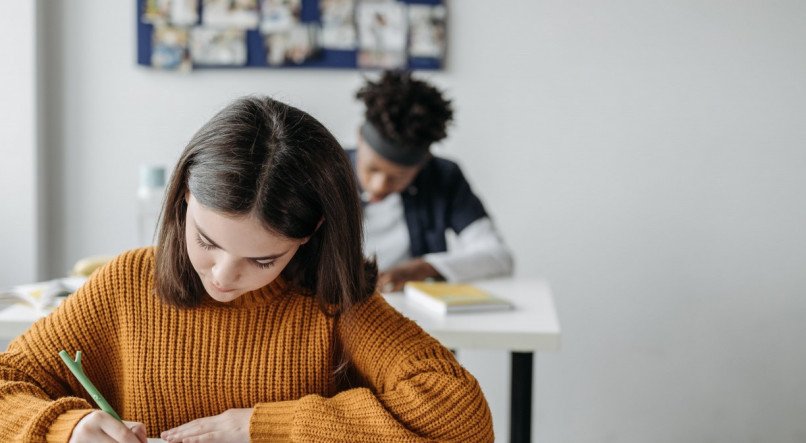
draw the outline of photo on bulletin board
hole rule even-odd
[[[137,0],[137,63],[154,69],[185,72],[195,69],[226,68],[331,68],[354,69],[443,69],[447,44],[447,10],[443,0]]]

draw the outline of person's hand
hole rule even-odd
[[[402,290],[404,283],[408,281],[418,281],[430,278],[440,278],[442,277],[435,268],[421,258],[417,258],[403,263],[379,273],[377,283],[377,289],[382,292],[393,292]]]
[[[250,442],[249,429],[250,419],[253,411],[251,407],[241,409],[230,409],[218,415],[197,419],[161,433],[161,438],[169,442],[180,442],[184,443],[205,442],[230,443]]]
[[[73,430],[69,443],[99,442],[106,443],[147,443],[146,429],[144,424],[137,422],[119,421],[109,414],[103,411],[97,410],[87,415],[81,419]]]

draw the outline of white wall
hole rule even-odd
[[[803,351],[806,311],[806,191],[806,3],[795,0],[672,1],[645,0],[451,2],[449,69],[428,75],[457,100],[457,123],[442,152],[459,159],[515,250],[519,275],[544,275],[552,282],[564,332],[562,352],[537,356],[535,438],[547,442],[793,442],[806,440],[806,355]],[[155,72],[135,66],[134,2],[46,2],[47,75],[45,81],[48,162],[51,254],[44,258],[52,275],[62,274],[76,259],[89,254],[112,253],[134,245],[134,200],[138,163],[174,160],[195,129],[231,98],[248,93],[271,93],[317,115],[345,143],[352,142],[361,109],[350,97],[362,79],[356,71],[208,71],[182,75]],[[500,441],[506,441],[507,397],[492,390],[509,366],[485,355],[465,354],[468,366],[479,375],[492,402]]]
[[[35,37],[36,9],[34,2],[11,2],[3,5],[3,12],[0,16],[0,27],[3,33],[0,39],[0,96],[3,103],[0,107],[0,200],[2,207],[0,214],[0,247],[4,251],[0,259],[0,288],[38,278],[37,250],[39,246],[38,208],[37,204],[39,188],[37,176],[38,147],[36,133],[36,41]]]

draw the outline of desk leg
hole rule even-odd
[[[511,389],[511,405],[510,412],[511,416],[510,429],[510,443],[531,442],[531,423],[532,391],[533,369],[533,352],[512,352]]]

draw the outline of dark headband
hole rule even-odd
[[[407,147],[383,137],[377,129],[369,122],[365,122],[361,127],[360,132],[363,139],[374,151],[386,159],[394,163],[406,166],[414,166],[419,164],[425,159],[429,152],[428,148]]]

